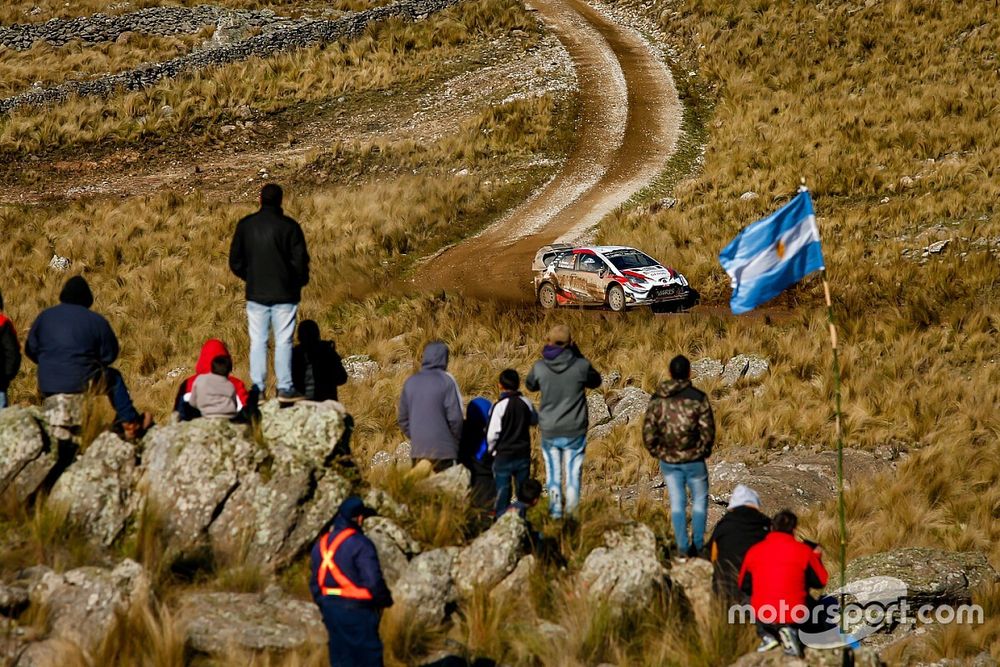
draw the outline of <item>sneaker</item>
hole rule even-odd
[[[803,658],[803,652],[802,647],[798,639],[796,631],[791,628],[786,626],[779,629],[779,634],[780,642],[783,648],[785,655]]]
[[[278,400],[282,403],[292,403],[300,401],[304,399],[304,395],[294,389],[290,390],[278,390]]]
[[[688,548],[686,555],[687,558],[697,558],[699,555],[698,549],[692,544]]]
[[[779,646],[780,642],[776,638],[771,635],[765,635],[761,640],[760,644],[756,650],[759,653],[763,653],[771,650]]]

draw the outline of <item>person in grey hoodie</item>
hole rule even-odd
[[[414,462],[424,459],[431,461],[436,472],[456,464],[464,419],[461,394],[456,380],[447,370],[449,351],[444,342],[434,341],[425,345],[421,370],[406,380],[398,406],[398,424],[411,443],[411,456]]]
[[[541,446],[545,465],[550,515],[557,519],[574,513],[579,502],[582,468],[588,424],[588,411],[585,390],[598,388],[602,381],[601,376],[582,355],[572,341],[570,329],[565,325],[557,325],[549,332],[542,359],[536,362],[526,379],[525,386],[529,391],[541,391],[538,418],[542,439]],[[565,477],[565,497],[562,488]]]

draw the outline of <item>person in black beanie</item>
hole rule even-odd
[[[103,386],[116,412],[116,423],[129,441],[139,437],[153,424],[150,415],[139,413],[134,406],[121,373],[110,366],[118,359],[119,343],[108,321],[100,315],[91,311],[94,298],[87,281],[81,276],[74,276],[66,282],[59,296],[60,304],[47,309],[40,314],[30,329],[25,347],[26,356],[38,365],[37,379],[40,393],[46,397],[57,394],[80,394],[96,383]]]
[[[21,363],[21,352],[15,328],[12,321],[4,314],[4,305],[2,293],[0,293],[0,409],[7,407],[8,403],[7,393],[10,384],[17,374]]]

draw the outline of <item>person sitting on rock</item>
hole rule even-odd
[[[749,596],[759,634],[765,638],[758,650],[764,651],[780,643],[786,654],[802,657],[803,649],[797,633],[798,628],[809,623],[811,610],[809,588],[819,589],[827,584],[828,574],[822,562],[822,549],[817,545],[800,541],[794,535],[797,524],[797,516],[789,510],[782,510],[773,517],[771,530],[765,538],[748,550],[738,577],[738,588]],[[771,636],[770,643],[765,636]]]
[[[740,595],[737,578],[748,550],[766,537],[771,525],[770,518],[760,511],[760,497],[754,490],[740,483],[733,489],[726,513],[718,522],[708,543],[709,552],[714,566],[713,579],[713,588],[716,595],[730,602],[739,601]]]
[[[329,658],[331,667],[381,667],[383,663],[383,646],[379,636],[379,625],[382,610],[393,605],[392,596],[385,582],[375,546],[362,532],[363,520],[374,513],[358,496],[351,496],[341,504],[330,526],[325,529],[312,549],[309,585],[313,599],[319,608],[329,639]]]
[[[191,396],[196,380],[203,375],[209,375],[213,373],[213,361],[218,357],[222,356],[229,359],[229,367],[232,367],[231,355],[225,343],[221,340],[212,338],[206,341],[202,348],[195,366],[195,374],[182,381],[175,399],[174,409],[182,421],[192,420],[202,416],[201,412],[191,404]],[[237,409],[237,414],[245,414],[256,410],[256,400],[253,400],[245,385],[241,380],[230,373],[227,378],[235,393]]]
[[[538,416],[531,402],[520,393],[520,377],[515,369],[504,369],[499,377],[500,398],[492,408],[487,433],[488,450],[494,455],[493,469],[496,485],[496,497],[495,514],[498,519],[506,512],[512,496],[512,482],[519,498],[522,492],[521,486],[530,478],[531,458],[531,427],[538,423]]]
[[[315,401],[338,400],[338,387],[347,383],[348,375],[333,341],[322,340],[318,324],[312,320],[303,320],[298,327],[298,344],[292,350],[292,378],[296,391],[302,394],[305,400]]]
[[[94,385],[106,392],[116,412],[116,425],[127,440],[138,439],[152,424],[152,418],[148,413],[140,414],[135,408],[121,373],[111,366],[119,356],[119,343],[108,321],[100,315],[91,311],[94,299],[87,281],[81,276],[73,276],[66,282],[59,296],[60,304],[44,310],[30,328],[25,347],[26,356],[38,365],[37,379],[40,393],[45,397],[60,394],[81,394]]]
[[[476,397],[468,402],[459,448],[459,462],[470,471],[470,499],[473,506],[479,510],[483,516],[492,515],[495,507],[496,490],[492,464],[493,457],[489,450],[486,435],[493,403],[485,397]]]
[[[239,403],[234,385],[229,379],[232,368],[232,359],[227,355],[218,355],[211,361],[211,373],[199,375],[194,382],[190,396],[189,403],[193,409],[198,410],[202,417],[233,419],[238,414]]]
[[[464,422],[462,397],[456,380],[447,370],[449,355],[448,347],[442,341],[433,341],[424,346],[422,370],[406,379],[398,406],[398,425],[411,444],[411,457],[414,465],[426,459],[434,472],[440,472],[455,465]]]
[[[8,406],[8,393],[9,386],[19,371],[21,362],[21,352],[15,328],[12,321],[4,314],[4,305],[2,293],[0,293],[0,409]]]

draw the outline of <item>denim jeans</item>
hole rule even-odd
[[[134,406],[123,377],[117,369],[109,368],[104,371],[104,377],[106,385],[106,391],[116,413],[116,421],[121,422],[136,422],[141,421],[142,417]]]
[[[292,368],[292,359],[293,337],[298,309],[298,304],[279,304],[268,306],[248,301],[246,307],[249,327],[250,347],[250,373],[252,384],[258,387],[262,394],[266,390],[268,341],[273,328],[275,341],[274,367],[278,391],[293,391]]]
[[[520,492],[521,487],[530,475],[530,458],[524,458],[501,461],[495,461],[493,465],[493,471],[496,487],[495,517],[498,519],[505,514],[511,502],[512,492],[512,478],[516,486],[516,490]]]
[[[6,392],[4,392],[0,391],[0,409],[8,407],[7,397]]]
[[[546,485],[549,497],[550,516],[557,519],[575,512],[580,500],[581,477],[585,446],[585,435],[574,437],[557,437],[547,438],[543,436],[541,445],[546,471]],[[565,480],[565,497],[563,493],[563,484]]]
[[[660,468],[669,493],[672,523],[678,550],[681,556],[686,556],[692,543],[695,549],[700,552],[704,545],[704,536],[707,520],[708,486],[708,473],[706,464],[703,460],[686,463],[676,464],[660,462]],[[689,492],[692,499],[692,536],[689,542],[686,517],[687,496]]]

